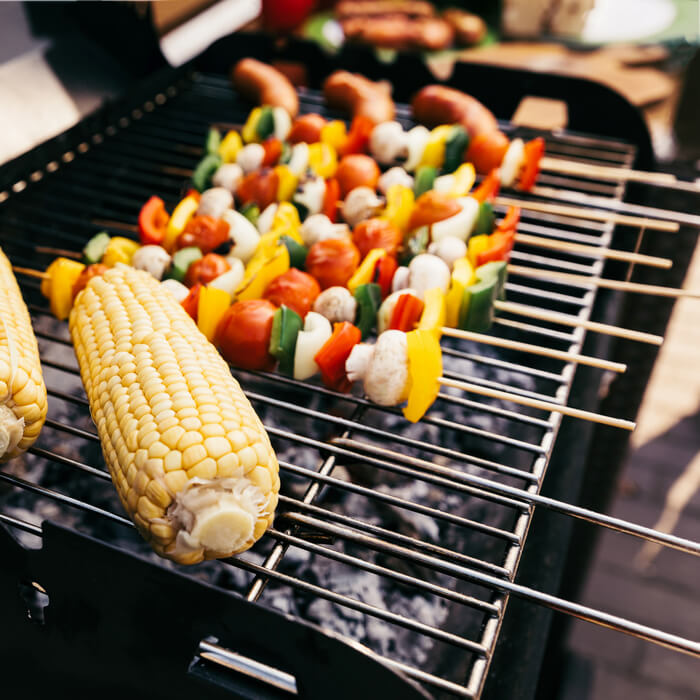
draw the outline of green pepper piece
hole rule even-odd
[[[98,233],[89,240],[83,249],[83,260],[86,265],[95,264],[100,262],[111,239],[106,230]]]
[[[477,268],[475,272],[477,279],[475,283],[465,288],[459,314],[458,325],[460,329],[478,332],[486,332],[491,326],[494,316],[494,300],[505,298],[505,284],[507,272],[506,263],[502,261],[493,261]]]
[[[269,349],[270,354],[279,360],[279,372],[289,376],[293,376],[295,351],[298,334],[303,325],[301,316],[283,304],[274,314]]]
[[[253,202],[249,202],[238,211],[246,218],[255,226],[257,227],[258,219],[260,215],[260,210],[257,204]]]
[[[401,265],[407,265],[416,256],[426,252],[429,242],[429,226],[423,226],[416,230],[414,234],[407,242],[399,261]]]
[[[290,260],[290,266],[303,270],[308,252],[308,248],[300,244],[289,236],[284,235],[280,239],[288,249]]]
[[[208,132],[205,144],[205,152],[208,154],[218,154],[218,150],[221,143],[221,135],[218,129],[211,127]]]
[[[507,263],[504,261],[493,261],[477,267],[476,272],[478,279],[487,279],[496,278],[497,282],[496,291],[496,299],[505,300],[505,286],[507,278]]]
[[[197,247],[191,246],[179,250],[173,254],[171,267],[166,277],[172,278],[183,283],[188,269],[191,264],[202,257],[202,251]]]
[[[256,132],[260,139],[265,140],[274,134],[274,115],[272,107],[268,106],[264,106],[261,110],[260,116],[256,125]]]
[[[282,149],[281,154],[279,160],[279,164],[288,164],[291,159],[292,149],[290,145],[285,141],[282,145]]]
[[[489,202],[482,202],[479,207],[479,211],[475,225],[471,235],[474,236],[482,234],[491,234],[493,231],[495,220],[495,215],[492,206]]]
[[[201,192],[207,189],[210,185],[211,179],[213,175],[222,163],[221,157],[217,154],[213,154],[209,153],[202,158],[197,165],[192,176],[192,184],[194,188]]]
[[[416,199],[423,193],[432,189],[437,174],[437,170],[434,166],[425,165],[418,168],[415,179],[414,186],[414,194]]]
[[[309,213],[308,207],[304,204],[293,199],[292,200],[292,204],[297,210],[299,215],[300,221],[304,221],[307,217]]]
[[[462,163],[464,159],[464,155],[469,143],[469,136],[465,129],[459,125],[453,126],[449,136],[445,144],[445,154],[443,166],[443,172],[448,173],[454,172]]]
[[[375,324],[378,310],[382,302],[380,285],[374,283],[366,283],[358,286],[354,293],[358,308],[355,321],[355,325],[360,329],[363,341],[367,337],[372,330]]]

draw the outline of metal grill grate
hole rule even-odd
[[[447,388],[418,426],[408,426],[397,410],[377,407],[358,395],[341,395],[316,384],[265,373],[234,371],[268,429],[280,459],[283,488],[276,527],[250,552],[231,561],[202,564],[197,575],[301,617],[328,625],[368,645],[387,662],[435,693],[472,698],[480,696],[510,593],[698,655],[698,644],[521,587],[513,582],[535,505],[698,554],[699,545],[539,495],[561,422],[561,416],[469,397]],[[157,193],[171,209],[181,197],[184,181],[198,159],[208,125],[222,120],[241,123],[247,114],[224,79],[194,73],[125,112],[105,128],[68,145],[62,155],[0,193],[0,244],[15,264],[44,268],[53,257],[42,246],[78,250],[97,229],[131,237],[138,210],[149,194]],[[133,551],[151,556],[121,511],[106,474],[65,324],[53,320],[34,280],[20,280],[35,323],[50,400],[49,421],[35,448],[0,472],[0,522],[36,536],[46,516]],[[569,398],[575,367],[568,363],[443,339],[446,376],[564,404]],[[506,287],[509,299],[589,319],[595,297],[595,278],[602,274],[603,258],[535,250],[518,244],[511,259],[518,264],[586,274],[590,284],[555,284],[512,276]],[[612,224],[524,212],[520,231],[602,247],[611,244]],[[547,152],[598,163],[631,167],[635,150],[627,144],[563,134],[547,135]],[[573,352],[580,352],[585,331],[503,315],[494,323],[497,334]],[[620,201],[623,185],[543,175],[540,186],[575,190]],[[302,92],[302,111],[324,111],[318,93]],[[205,642],[202,650],[235,666],[234,655]],[[398,115],[408,123],[406,107]]]

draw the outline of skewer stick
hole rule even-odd
[[[547,357],[568,362],[572,362],[617,372],[625,372],[627,368],[625,364],[614,362],[577,353],[572,353],[541,346],[475,332],[447,327],[442,327],[442,333],[446,336],[493,345],[499,347]]]
[[[610,417],[603,415],[550,402],[530,398],[466,382],[441,377],[437,379],[441,385],[456,388],[468,392],[520,404],[542,410],[556,412],[569,416],[624,429],[632,431],[636,426],[635,422]]]
[[[533,268],[509,264],[507,269],[510,273],[532,278],[556,281],[568,282],[584,286],[593,285],[614,290],[670,297],[700,298],[700,291],[682,289],[600,278],[591,278],[583,275],[547,270],[541,270]]]
[[[600,257],[659,268],[668,269],[672,267],[672,260],[665,258],[645,255],[633,252],[600,247],[553,239],[516,232],[514,240],[526,244],[549,249],[582,254],[594,257]]]
[[[623,328],[607,324],[584,320],[576,316],[543,309],[536,307],[513,302],[495,300],[494,308],[499,311],[512,313],[536,319],[573,327],[581,327],[587,330],[613,336],[659,346],[663,343],[664,337],[643,332]]]
[[[605,210],[599,210],[576,206],[541,202],[499,195],[495,199],[495,203],[504,206],[516,206],[522,209],[563,216],[606,222],[612,222],[616,224],[638,227],[643,227],[647,229],[668,232],[678,232],[679,224],[675,222],[627,215]]]
[[[39,279],[43,280],[50,279],[50,275],[45,272],[28,268],[12,265],[12,269],[15,274],[20,274]]]

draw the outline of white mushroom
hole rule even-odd
[[[347,378],[351,382],[359,381],[364,379],[369,363],[374,351],[374,346],[367,343],[359,343],[353,347],[345,363],[345,370]]]
[[[392,164],[398,159],[406,156],[407,152],[407,144],[408,138],[401,124],[395,121],[389,121],[377,125],[372,131],[370,138],[370,151],[372,156],[380,163],[386,165]]]
[[[263,162],[265,154],[264,148],[259,143],[250,143],[241,148],[237,155],[236,162],[242,169],[245,174],[251,173],[259,169]]]
[[[380,405],[389,406],[394,406],[404,401],[408,395],[408,363],[406,334],[397,330],[389,330],[379,336],[375,344],[373,353],[368,363],[364,378],[364,390],[369,399]]]
[[[524,143],[522,139],[514,139],[509,146],[503,159],[500,169],[501,186],[510,187],[516,180],[525,161],[525,154]]]
[[[400,166],[396,166],[391,168],[381,175],[378,181],[378,187],[379,191],[386,195],[389,189],[392,185],[399,184],[412,189],[414,184],[414,178],[409,174]]]
[[[331,323],[321,314],[311,311],[306,314],[303,330],[298,333],[294,357],[294,365],[293,378],[299,380],[305,380],[319,372],[319,367],[313,358],[332,335]]]
[[[202,192],[196,214],[199,216],[208,216],[216,218],[221,218],[224,212],[233,206],[233,195],[229,190],[223,187],[213,187]]]
[[[357,303],[354,297],[346,287],[334,286],[323,291],[316,299],[313,306],[313,310],[328,319],[331,323],[347,321],[351,323],[354,323],[356,313]]]
[[[137,250],[132,257],[131,265],[136,269],[143,270],[147,272],[160,281],[169,267],[172,259],[165,249],[159,245],[145,245]]]
[[[283,142],[285,141],[291,129],[292,122],[289,114],[286,109],[279,107],[273,107],[274,137]]]
[[[303,205],[306,209],[309,215],[317,214],[321,211],[326,187],[325,180],[321,177],[313,177],[305,182],[301,183],[293,197],[295,203]]]
[[[420,254],[413,258],[409,264],[409,283],[411,288],[415,290],[416,294],[422,299],[425,291],[437,287],[442,288],[445,293],[449,289],[451,276],[450,269],[443,259],[431,254]]]
[[[305,220],[300,229],[300,233],[305,244],[309,247],[320,240],[346,238],[350,235],[349,227],[345,224],[335,224],[324,214],[319,213],[311,215]]]
[[[420,125],[411,129],[407,135],[407,145],[408,155],[403,167],[410,172],[416,170],[419,165],[428,140],[431,132],[425,127]]]
[[[258,232],[262,235],[268,232],[272,227],[276,213],[278,208],[278,204],[272,203],[267,206],[259,216],[257,222],[257,226]]]
[[[383,200],[378,197],[373,189],[364,186],[355,188],[349,192],[344,201],[342,207],[342,216],[349,226],[353,228],[363,220],[373,217],[384,205]]]
[[[232,300],[234,299],[236,290],[244,278],[245,272],[245,267],[242,261],[238,258],[231,256],[225,258],[232,268],[209,282],[208,286],[224,290],[228,293]]]
[[[178,303],[181,303],[188,295],[190,290],[182,283],[174,279],[166,279],[161,282],[162,286],[170,292]]]
[[[296,143],[292,148],[290,158],[287,165],[294,176],[300,177],[304,174],[308,166],[309,158],[309,151],[308,144],[304,142]]]
[[[464,257],[467,255],[467,244],[460,238],[452,236],[447,236],[431,243],[428,248],[428,253],[435,255],[440,258],[452,269],[455,261]]]
[[[229,237],[233,242],[233,246],[230,251],[229,256],[237,257],[245,263],[253,256],[260,240],[260,236],[254,225],[244,216],[236,211],[230,209],[223,213],[222,219],[229,224]]]
[[[409,286],[409,276],[410,274],[408,266],[400,266],[396,270],[392,279],[392,293],[406,288]]]
[[[379,335],[383,334],[387,329],[390,323],[396,305],[400,297],[405,294],[411,294],[417,297],[418,295],[413,289],[405,288],[392,293],[383,301],[378,310],[377,317],[377,331]]]
[[[466,242],[470,235],[476,223],[479,212],[479,202],[472,197],[462,197],[457,200],[462,207],[460,211],[448,218],[431,225],[431,237],[433,242],[439,241],[448,237],[456,237]]]
[[[243,170],[237,163],[224,163],[217,169],[212,178],[212,184],[216,187],[221,187],[234,194],[243,176]]]

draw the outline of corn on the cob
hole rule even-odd
[[[37,438],[46,418],[47,408],[47,396],[42,374],[37,343],[32,327],[30,317],[8,259],[0,249],[0,462],[16,456],[28,448]]]
[[[108,467],[123,505],[141,533],[159,554],[185,565],[206,559],[226,557],[249,548],[272,523],[279,489],[278,463],[265,429],[222,358],[168,291],[147,273],[120,264],[100,277],[94,277],[76,298],[69,323],[81,373]]]

